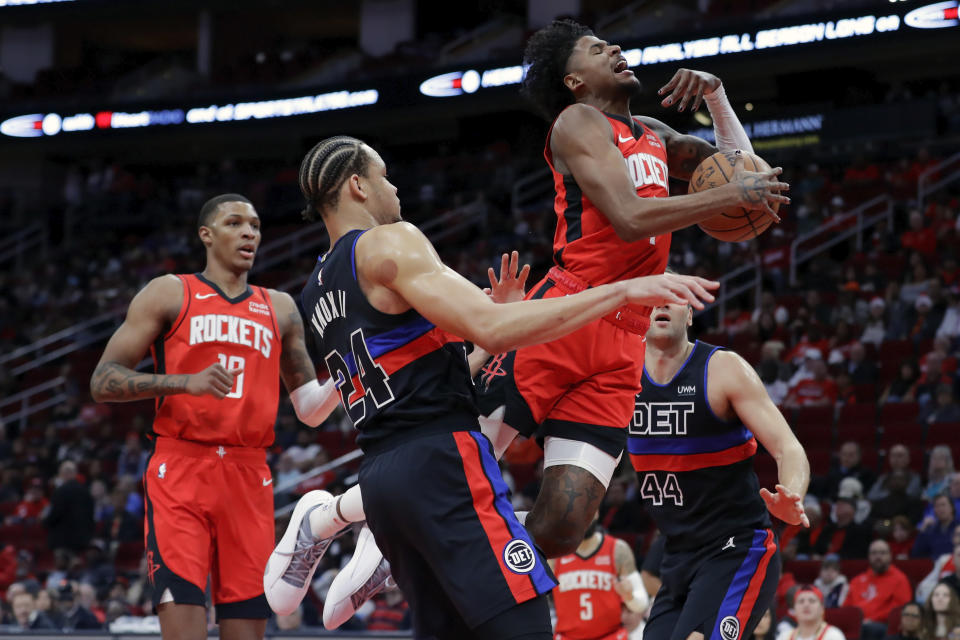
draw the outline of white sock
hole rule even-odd
[[[479,422],[481,431],[490,441],[493,447],[496,460],[500,460],[509,446],[518,435],[518,431],[503,422],[503,418],[505,411],[505,407],[501,406],[496,409],[488,416],[479,416]]]
[[[355,485],[329,503],[312,511],[309,516],[311,531],[316,539],[325,539],[331,537],[352,523],[365,520],[360,489],[359,485]]]

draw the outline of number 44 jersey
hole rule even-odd
[[[627,449],[638,478],[642,503],[667,539],[668,548],[672,551],[698,547],[747,529],[763,529],[771,526],[766,506],[759,494],[759,484],[751,463],[758,446],[754,436],[738,418],[723,420],[714,413],[708,401],[707,374],[710,360],[719,347],[697,341],[686,361],[670,381],[661,385],[651,380],[644,368],[641,393],[637,394],[634,419],[629,427]]]
[[[357,280],[355,247],[364,230],[354,230],[343,235],[318,261],[303,290],[301,300],[307,324],[314,336],[349,417],[359,432],[358,443],[365,451],[372,444],[414,429],[423,434],[478,428],[475,392],[470,378],[464,341],[436,327],[413,309],[399,314],[382,313],[369,303]]]

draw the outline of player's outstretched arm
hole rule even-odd
[[[803,507],[803,500],[808,487],[810,474],[809,465],[804,449],[767,393],[761,380],[752,367],[738,355],[729,351],[718,351],[711,360],[708,373],[710,384],[719,384],[732,409],[765,448],[777,461],[779,482],[772,493],[764,487],[760,492],[771,513],[789,524],[810,526]]]
[[[622,154],[614,143],[612,130],[607,119],[597,109],[581,104],[575,104],[565,109],[557,120],[551,134],[551,146],[558,171],[563,167],[571,173],[586,196],[607,216],[619,237],[627,241],[638,241],[688,227],[734,207],[744,207],[750,210],[766,210],[773,202],[790,203],[780,192],[789,189],[789,185],[776,179],[783,172],[779,167],[763,173],[747,172],[740,168],[729,184],[696,193],[665,198],[642,198],[637,196],[635,186],[629,174]]]
[[[125,320],[110,339],[91,378],[90,387],[92,398],[98,402],[125,402],[183,393],[198,395],[209,394],[221,399],[230,392],[234,378],[242,369],[227,370],[217,362],[195,374],[176,374],[172,375],[140,373],[133,369],[145,356],[150,346],[177,317],[182,301],[182,283],[175,276],[161,276],[153,280],[131,300]]]
[[[745,131],[728,100],[720,79],[712,74],[706,72],[681,68],[674,75],[668,83],[658,91],[658,95],[665,96],[661,103],[664,108],[676,105],[681,113],[692,100],[691,111],[696,111],[702,102],[706,103],[713,120],[717,148],[722,151],[731,151],[737,149],[753,152],[753,148]]]
[[[574,295],[557,298],[496,304],[478,288],[444,264],[426,237],[413,225],[400,222],[376,227],[361,236],[356,247],[358,270],[362,285],[381,286],[394,292],[436,326],[478,345],[489,353],[499,353],[554,340],[628,303],[653,306],[669,302],[681,304],[688,302],[697,308],[714,299],[708,290],[717,289],[718,283],[698,278],[670,274],[641,278],[595,287]]]
[[[333,381],[329,379],[323,384],[319,383],[314,365],[306,347],[304,327],[300,312],[291,296],[286,293],[270,289],[269,293],[277,316],[282,343],[280,359],[280,374],[299,420],[310,427],[318,426],[335,410],[340,398],[335,389]]]

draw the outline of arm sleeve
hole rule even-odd
[[[704,94],[704,100],[713,119],[717,148],[722,151],[730,151],[739,149],[753,153],[752,145],[743,127],[728,100],[722,83],[716,90],[709,94]]]
[[[329,379],[322,385],[315,379],[297,388],[290,393],[290,398],[298,418],[302,422],[312,427],[318,426],[331,414],[336,407],[340,399],[335,387],[333,379]]]

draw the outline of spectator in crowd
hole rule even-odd
[[[78,481],[75,462],[65,461],[60,465],[57,479],[58,485],[53,493],[49,512],[43,521],[49,531],[49,544],[52,549],[65,548],[75,551],[83,551],[89,543],[94,531],[93,502],[89,489]]]
[[[834,556],[828,556],[822,561],[820,573],[814,584],[823,594],[825,608],[832,608],[843,606],[848,594],[850,586],[846,576],[842,574],[839,559]]]
[[[925,518],[919,526],[920,532],[914,545],[911,555],[915,557],[935,558],[942,554],[951,552],[953,547],[952,542],[953,534],[957,524],[954,503],[947,495],[938,495],[933,501],[933,516]]]
[[[950,340],[952,344],[956,344],[958,338],[960,338],[960,297],[957,283],[954,283],[947,291],[947,300],[948,304],[943,318],[937,330],[936,335],[939,338],[946,338]]]
[[[872,298],[869,304],[869,315],[867,320],[864,324],[864,329],[859,341],[866,343],[871,343],[878,347],[886,339],[888,331],[888,325],[885,313],[886,305],[883,298],[877,296]]]
[[[776,632],[774,623],[775,619],[775,613],[773,607],[766,610],[754,629],[753,633],[749,640],[775,640]]]
[[[909,580],[903,572],[892,564],[892,557],[889,545],[883,540],[875,540],[870,544],[868,557],[869,569],[851,579],[849,595],[846,604],[860,608],[864,616],[862,638],[879,640],[885,635],[887,618],[893,610],[911,600],[912,592]]]
[[[794,594],[790,614],[798,623],[795,629],[781,631],[778,635],[777,640],[846,640],[842,632],[825,621],[825,611],[822,594],[815,586],[805,585],[798,588]]]
[[[828,475],[820,480],[818,490],[821,497],[833,499],[839,496],[840,482],[845,478],[852,477],[857,479],[862,487],[873,486],[874,474],[868,469],[861,465],[862,455],[860,445],[852,440],[841,444],[838,458],[832,465]]]
[[[925,424],[948,423],[960,422],[960,405],[958,405],[954,396],[953,386],[950,384],[941,384],[937,387],[935,401],[922,409],[918,417],[918,421]]]
[[[849,476],[842,479],[839,484],[837,493],[838,497],[843,497],[850,498],[856,501],[856,506],[855,522],[860,523],[865,523],[871,514],[871,503],[864,498],[864,493],[863,486],[857,477]],[[835,520],[835,509],[831,513],[831,518]]]
[[[913,398],[923,406],[933,401],[940,385],[951,385],[953,381],[949,375],[943,371],[944,357],[939,353],[934,351],[927,354],[926,361],[926,368],[921,373],[914,386],[913,393]]]
[[[954,547],[951,558],[953,569],[950,573],[941,577],[939,581],[950,586],[957,594],[960,598],[960,569],[957,568],[960,567],[960,545]]]
[[[37,609],[36,598],[30,591],[23,590],[12,597],[11,605],[14,619],[21,630],[53,630],[58,628],[48,615]]]
[[[919,379],[919,373],[916,364],[910,360],[906,360],[901,363],[896,376],[888,384],[881,395],[878,404],[883,404],[897,402],[909,402],[914,400],[914,389]]]
[[[891,529],[889,542],[894,559],[899,560],[909,558],[911,549],[915,543],[916,535],[916,528],[912,519],[905,515],[894,515],[891,521]]]
[[[828,375],[827,364],[820,358],[813,358],[807,357],[806,366],[812,374],[810,378],[804,378],[798,381],[790,390],[784,403],[788,407],[817,406],[833,405],[837,401],[838,393],[836,382]],[[820,352],[810,349],[811,354]]]
[[[949,474],[947,484],[945,490],[941,493],[951,499],[953,503],[955,513],[960,513],[960,471]],[[935,516],[932,502],[925,507],[922,516],[923,520],[928,518],[932,521]]]
[[[954,530],[954,535],[951,541],[953,546],[951,553],[943,554],[935,560],[933,568],[927,576],[917,585],[916,592],[916,600],[925,603],[933,589],[941,580],[954,572],[955,568],[953,557],[954,554],[960,544],[960,527]]]
[[[885,640],[920,640],[920,634],[921,630],[923,609],[921,603],[914,601],[910,601],[902,607],[900,614],[900,625],[898,633],[893,635],[887,636]]]
[[[910,496],[907,492],[908,484],[910,479],[908,473],[902,470],[890,472],[885,476],[883,489],[886,493],[885,497],[872,502],[872,515],[879,519],[889,519],[901,515],[909,518],[911,522],[920,522],[925,504],[919,498]]]
[[[391,589],[375,597],[375,610],[367,617],[366,631],[403,631],[411,629],[411,621],[409,607],[400,589]]]
[[[946,445],[936,445],[930,452],[927,475],[928,482],[921,496],[925,500],[931,501],[938,495],[944,492],[948,486],[950,478],[954,472],[954,464],[950,447]]]
[[[836,509],[836,521],[830,521],[826,523],[815,547],[816,554],[822,557],[828,554],[836,554],[843,558],[862,558],[866,557],[872,534],[871,530],[867,525],[855,523],[856,500],[852,498],[838,498],[835,503]]]
[[[788,386],[784,379],[787,372],[784,363],[779,359],[783,348],[783,343],[774,341],[768,341],[763,344],[761,352],[761,361],[757,368],[757,372],[761,379],[768,394],[773,402],[779,406],[786,397],[789,390]]]
[[[797,544],[796,551],[799,559],[817,559],[821,557],[817,549],[818,542],[823,532],[825,522],[820,504],[814,496],[810,495],[804,502],[804,508],[810,524],[809,528],[801,528],[794,538]]]
[[[903,444],[899,443],[891,446],[888,452],[887,459],[890,468],[890,472],[881,475],[872,485],[867,495],[868,499],[872,502],[883,500],[889,495],[889,489],[885,488],[885,482],[890,474],[894,472],[900,472],[907,478],[905,492],[909,497],[919,498],[923,488],[920,475],[910,468],[911,461],[909,448]]]
[[[933,590],[924,606],[922,624],[920,636],[921,640],[939,640],[947,638],[948,634],[952,629],[960,624],[960,600],[954,590],[945,584],[939,583]]]
[[[632,473],[630,476],[620,476],[613,479],[601,504],[599,515],[599,522],[601,526],[612,534],[644,532],[650,528],[652,522],[637,499],[628,500],[628,488],[635,477]]]
[[[909,213],[909,230],[904,232],[901,237],[901,246],[906,249],[918,252],[926,258],[933,258],[936,254],[937,237],[934,229],[925,225],[924,217],[921,211],[914,209]]]
[[[49,506],[49,502],[44,495],[43,482],[39,477],[32,479],[29,487],[26,491],[22,500],[16,505],[13,515],[8,516],[8,522],[15,523],[33,524],[40,521],[45,510]]]
[[[851,345],[850,350],[849,359],[846,364],[846,370],[850,377],[852,383],[857,385],[864,384],[872,384],[876,382],[878,378],[878,371],[874,362],[866,359],[866,349],[861,341],[856,341]]]
[[[916,345],[924,341],[933,339],[942,320],[942,314],[935,311],[933,298],[926,293],[920,293],[914,303],[914,313],[909,317],[910,325],[906,337],[913,340]]]
[[[134,431],[131,431],[127,433],[123,447],[121,449],[117,462],[117,477],[128,476],[141,478],[145,472],[149,456],[148,452],[143,449],[140,434]]]
[[[102,625],[92,612],[79,604],[72,582],[66,581],[57,589],[57,610],[62,620],[62,628],[67,631],[90,629],[101,629]]]

